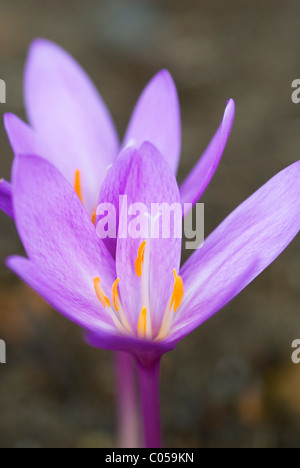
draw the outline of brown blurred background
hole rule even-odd
[[[161,68],[168,68],[176,81],[182,106],[183,148],[179,179],[183,178],[195,163],[219,124],[227,99],[233,96],[237,106],[236,120],[231,138],[222,162],[202,201],[206,203],[206,235],[210,232],[229,212],[278,171],[299,159],[300,135],[300,107],[291,102],[291,82],[300,76],[299,24],[300,4],[298,0],[217,0],[163,1],[118,0],[110,1],[56,0],[1,0],[0,5],[0,77],[7,82],[7,104],[0,104],[0,113],[13,112],[25,118],[22,96],[22,76],[27,48],[33,38],[40,36],[54,40],[72,53],[92,77],[112,112],[120,133],[124,132],[133,105],[144,85]],[[164,358],[162,372],[162,408],[165,445],[171,447],[300,447],[300,368],[291,363],[291,342],[300,337],[299,280],[300,251],[298,238],[271,267],[232,303],[178,346],[177,350]],[[3,259],[10,254],[23,253],[12,221],[0,213],[0,337],[7,341],[7,365],[0,365],[0,447],[110,447],[115,444],[113,362],[111,353],[88,348],[82,341],[80,330],[54,312],[5,268]],[[2,125],[0,131],[0,175],[9,178],[12,154]]]

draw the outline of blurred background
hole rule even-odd
[[[169,68],[177,85],[182,107],[183,147],[179,177],[181,181],[195,163],[219,124],[228,98],[235,98],[237,109],[233,132],[217,173],[202,199],[205,203],[206,235],[235,207],[276,173],[299,158],[300,136],[300,106],[291,102],[291,82],[300,76],[299,24],[300,4],[298,0],[253,0],[249,2],[238,0],[152,1],[128,0],[101,1],[65,0],[26,0],[1,0],[0,5],[0,77],[7,82],[7,104],[0,104],[0,113],[13,112],[25,119],[22,91],[22,77],[27,48],[34,37],[41,36],[57,42],[75,56],[95,82],[111,111],[121,136],[137,97],[150,78],[161,68]],[[162,370],[162,409],[165,443],[167,447],[300,447],[300,367],[291,363],[291,342],[300,336],[299,294],[300,290],[300,258],[298,238],[274,264],[228,306],[179,345],[176,350],[164,358]],[[82,341],[80,330],[57,314],[6,269],[3,261],[9,254],[23,253],[12,221],[0,212],[0,337],[7,342],[7,365],[0,365],[0,447],[111,447],[115,445],[114,390],[113,358],[111,353],[88,348]],[[0,128],[0,175],[9,179],[12,155],[2,124]]]

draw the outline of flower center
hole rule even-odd
[[[174,278],[174,288],[163,316],[161,326],[157,336],[153,335],[151,315],[150,298],[150,240],[142,242],[138,249],[137,256],[135,262],[135,272],[137,277],[141,279],[142,299],[142,306],[136,330],[133,329],[127,318],[121,303],[118,290],[119,278],[117,278],[113,284],[111,294],[112,300],[111,302],[101,287],[101,282],[99,277],[94,278],[94,289],[97,297],[102,306],[108,311],[111,318],[117,329],[122,333],[131,335],[150,340],[161,341],[167,337],[172,326],[175,314],[181,304],[184,294],[184,290],[182,278],[178,276],[176,270],[173,270]],[[76,169],[74,179],[74,190],[83,204],[81,176],[81,171]],[[91,219],[94,224],[96,219],[96,210],[92,215]]]
[[[177,273],[175,269],[173,270],[174,278],[174,285],[172,294],[168,302],[166,309],[162,318],[161,326],[158,334],[154,337],[152,326],[149,290],[150,280],[150,241],[143,241],[138,250],[135,262],[135,272],[137,277],[141,279],[142,301],[142,306],[136,330],[134,330],[127,318],[122,306],[118,290],[119,278],[117,278],[113,284],[111,293],[112,301],[107,297],[101,286],[100,277],[94,278],[94,289],[97,297],[102,306],[108,311],[114,324],[119,331],[124,334],[136,336],[139,338],[157,341],[161,341],[168,336],[173,323],[175,314],[180,306],[184,295],[184,290],[182,278]]]
[[[120,302],[118,291],[118,286],[119,278],[114,282],[112,288],[112,298],[113,306],[108,298],[105,294],[101,286],[100,278],[96,277],[94,280],[94,289],[97,297],[102,306],[107,309],[116,327],[120,332],[128,334],[133,334],[132,329],[128,321]]]

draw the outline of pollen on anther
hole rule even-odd
[[[173,270],[174,278],[174,286],[172,296],[171,298],[170,309],[173,307],[174,311],[175,313],[180,306],[184,295],[184,288],[182,278],[178,275],[177,274],[175,269]]]
[[[143,307],[139,318],[138,327],[138,337],[143,338],[145,338],[146,334],[147,318],[147,308],[145,307]]]
[[[119,297],[118,288],[118,284],[120,280],[118,277],[113,284],[112,289],[112,298],[114,307],[116,311],[119,311]]]
[[[96,215],[97,217],[96,211],[96,209],[92,214],[91,219],[93,224],[95,225],[96,221]]]
[[[83,204],[82,188],[81,181],[81,175],[80,170],[76,170],[74,180],[74,189],[76,193]]]
[[[97,277],[95,278],[94,279],[94,288],[98,299],[104,308],[109,307],[110,307],[110,302],[108,298],[104,293],[101,287],[100,277]]]
[[[139,247],[137,257],[135,263],[135,271],[137,276],[140,277],[142,276],[142,265],[143,267],[145,253],[146,241],[143,241]]]

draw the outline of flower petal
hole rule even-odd
[[[164,354],[174,349],[176,345],[164,342],[155,342],[151,340],[138,339],[130,336],[122,335],[113,335],[107,336],[92,332],[86,335],[86,342],[90,345],[100,349],[108,349],[110,350],[128,352],[145,365],[151,364]]]
[[[44,159],[34,156],[16,156],[13,167],[13,197],[16,225],[29,259],[45,271],[52,274],[65,288],[72,290],[76,288],[79,294],[85,297],[87,289],[94,297],[93,278],[100,276],[104,288],[109,292],[115,277],[115,265],[111,256],[103,244],[97,237],[93,224],[78,197],[71,186],[56,168]],[[103,309],[99,303],[99,310]]]
[[[125,191],[128,177],[130,172],[133,159],[136,154],[135,148],[130,147],[121,152],[119,156],[115,160],[112,166],[109,170],[100,190],[98,205],[108,203],[112,204],[115,208],[117,217],[117,228],[116,232],[118,232],[119,216],[119,197],[125,194]],[[113,238],[108,237],[102,240],[115,259],[116,253],[117,237]],[[99,215],[96,218],[96,227],[99,220]]]
[[[75,288],[70,290],[62,283],[58,282],[54,275],[49,272],[44,271],[37,265],[22,257],[11,257],[6,260],[7,266],[53,307],[68,319],[72,321],[83,328],[87,331],[87,342],[91,345],[101,349],[120,350],[129,352],[139,357],[140,353],[150,361],[161,356],[164,353],[171,350],[174,346],[163,343],[155,343],[144,340],[140,340],[130,337],[124,335],[120,335],[108,320],[108,316],[99,315],[99,303],[95,302],[94,296],[89,294],[84,296]]]
[[[7,134],[14,153],[19,155],[24,154],[35,154],[46,158],[51,161],[51,156],[49,153],[49,149],[46,144],[42,142],[38,134],[27,124],[14,114],[6,113],[4,116],[4,123]]]
[[[179,228],[181,236],[181,221],[176,215],[174,224],[171,220],[168,238],[156,238],[149,239],[145,236],[135,239],[129,236],[125,237],[123,230],[120,225],[116,256],[117,274],[120,279],[120,287],[122,303],[134,329],[136,330],[142,307],[147,305],[142,302],[141,292],[142,288],[141,278],[137,277],[135,266],[139,248],[145,239],[149,246],[150,258],[148,269],[150,277],[149,286],[149,292],[150,300],[148,313],[151,317],[152,326],[154,334],[158,332],[168,300],[172,294],[173,284],[173,268],[178,271],[181,254],[181,239],[174,236],[175,226]],[[128,208],[135,203],[143,203],[146,207],[149,214],[151,213],[151,203],[165,203],[169,205],[176,204],[179,209],[179,218],[181,214],[179,191],[175,176],[164,159],[153,145],[146,142],[137,152],[132,164],[125,191]],[[128,229],[132,221],[132,215],[128,224]]]
[[[183,267],[181,273],[184,281],[186,294],[185,299],[174,326],[173,334],[168,340],[179,340],[213,315],[243,289],[277,258],[299,232],[300,226],[300,160],[281,172],[274,177],[235,210],[205,241],[203,248],[193,254]]]
[[[112,334],[115,333],[115,328],[109,319],[109,315],[104,313],[104,309],[100,307],[96,295],[92,293],[91,288],[81,289],[76,288],[78,285],[76,280],[71,284],[67,284],[58,277],[54,271],[46,271],[38,265],[25,258],[15,256],[7,259],[6,263],[8,267],[24,281],[53,307],[67,318],[80,326],[93,332],[93,333],[106,331]]]
[[[117,135],[110,116],[106,107],[90,79],[72,57],[57,45],[42,39],[36,39],[31,46],[25,70],[25,100],[29,119],[32,126],[44,140],[49,148],[47,158],[72,182],[76,170],[81,170],[82,176],[84,201],[90,213],[95,207],[100,187],[105,176],[107,167],[117,155],[119,146]]]
[[[135,107],[125,137],[123,147],[132,146],[140,147],[146,141],[151,142],[160,152],[165,158],[175,173],[177,170],[179,161],[181,146],[181,133],[180,108],[176,88],[172,78],[168,71],[162,70],[151,81],[144,90]]]
[[[195,204],[200,198],[209,184],[218,166],[226,146],[228,139],[230,135],[234,119],[235,111],[235,105],[233,100],[230,100],[227,105],[221,125],[205,151],[196,165],[180,187],[180,191],[182,203],[190,203]],[[184,214],[186,215],[189,209],[186,209]]]
[[[6,214],[12,218],[14,217],[14,213],[12,199],[12,188],[10,183],[3,179],[1,179],[0,182],[0,210],[1,210]]]

